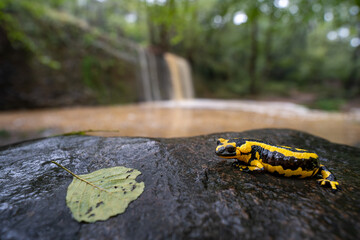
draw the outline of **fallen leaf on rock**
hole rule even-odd
[[[92,222],[102,220],[106,220],[110,217],[124,212],[130,203],[138,198],[144,190],[144,182],[136,182],[136,177],[142,173],[138,170],[120,166],[116,167],[101,169],[88,174],[80,175],[76,175],[69,170],[57,163],[53,161],[52,162],[67,171],[74,176],[73,180],[69,186],[67,191],[66,202],[71,211],[73,216],[77,221]]]

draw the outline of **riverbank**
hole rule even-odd
[[[0,146],[24,140],[80,131],[97,130],[86,134],[106,136],[133,136],[156,137],[186,137],[221,132],[235,131],[239,132],[259,128],[288,128],[307,132],[337,143],[359,146],[360,140],[360,110],[355,109],[345,113],[311,110],[305,107],[293,103],[279,102],[246,101],[196,99],[184,101],[166,101],[128,105],[93,107],[80,107],[19,111],[0,112]]]

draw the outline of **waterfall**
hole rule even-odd
[[[194,97],[194,93],[192,80],[190,66],[188,62],[185,59],[170,53],[166,53],[164,56],[169,68],[172,85],[172,100],[178,100],[189,99]]]
[[[152,85],[153,100],[161,100],[160,86],[159,81],[159,77],[157,65],[157,60],[154,54],[150,53],[148,53],[149,59],[149,72],[150,78]]]
[[[164,56],[165,59],[169,68],[170,76],[170,80],[172,84],[172,93],[171,95],[173,100],[179,100],[183,99],[183,90],[181,82],[180,74],[178,65],[177,58],[175,55],[168,53],[167,52]]]
[[[68,13],[56,11],[52,9],[47,9],[47,14],[58,21],[73,25],[85,32],[90,32],[95,37],[92,42],[92,46],[96,47],[119,60],[127,62],[135,66],[137,70],[136,73],[139,84],[138,91],[139,100],[144,101],[171,100],[177,100],[193,98],[194,94],[190,65],[185,59],[176,55],[170,53],[160,54],[156,54],[149,50],[126,38],[119,35],[114,38],[104,35],[99,35],[99,30],[86,22]],[[84,4],[79,1],[78,5]]]
[[[147,56],[145,49],[141,47],[139,47],[138,50],[139,59],[140,73],[141,85],[143,92],[143,96],[145,101],[151,101],[153,100],[151,90],[151,84],[149,70]]]
[[[190,64],[183,58],[170,53],[166,53],[163,55],[157,55],[140,47],[138,50],[140,74],[140,83],[142,91],[140,94],[142,96],[141,100],[146,101],[169,100],[179,100],[194,98],[194,94]]]
[[[190,65],[187,60],[172,53],[156,54],[148,50],[143,47],[130,42],[122,41],[123,46],[118,45],[112,48],[111,43],[104,38],[94,42],[94,45],[117,58],[137,65],[138,70],[137,74],[139,83],[138,90],[139,100],[147,102],[165,100],[181,100],[194,98],[194,92]]]

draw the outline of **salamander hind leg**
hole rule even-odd
[[[324,165],[320,165],[319,172],[321,173],[322,177],[322,178],[318,180],[319,184],[320,184],[323,186],[327,186],[331,187],[333,191],[336,191],[340,189],[339,184],[336,180],[336,178]]]

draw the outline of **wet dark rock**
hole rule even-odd
[[[360,149],[348,146],[335,144],[302,132],[287,130],[268,130],[218,134],[189,138],[167,139],[132,138],[108,138],[89,136],[62,136],[31,141],[0,148],[0,239],[205,239],[311,239],[356,239],[360,234]],[[284,144],[316,151],[322,161],[337,177],[343,190],[335,193],[318,185],[315,179],[298,179],[277,177],[269,174],[250,174],[240,172],[232,167],[231,161],[222,160],[214,154],[217,137],[245,137],[262,139],[277,144]],[[113,217],[108,220],[91,224],[79,223],[72,219],[71,214],[65,203],[66,190],[72,179],[70,175],[50,162],[56,161],[78,174],[85,174],[101,168],[123,166],[138,169],[143,173],[136,180],[145,182],[145,190],[137,200],[131,203],[124,214]]]

